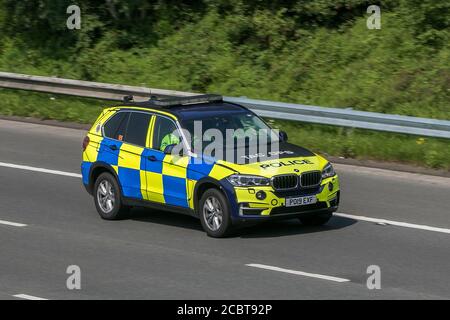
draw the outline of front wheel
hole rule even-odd
[[[199,215],[203,228],[209,236],[218,238],[226,236],[229,232],[231,228],[231,218],[228,203],[223,193],[216,189],[208,189],[201,198],[199,204]]]
[[[123,218],[127,213],[129,208],[122,204],[120,189],[118,184],[115,178],[109,173],[104,172],[97,179],[95,183],[94,190],[94,199],[96,208],[101,218],[108,220],[117,220]]]
[[[299,218],[299,219],[303,225],[310,226],[320,226],[325,224],[330,220],[332,216],[332,212],[321,212],[319,213],[314,213],[310,215],[302,217]]]

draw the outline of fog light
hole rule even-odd
[[[330,192],[333,190],[334,186],[331,182],[328,184],[328,188]]]
[[[263,191],[258,191],[256,194],[256,198],[260,200],[264,200],[266,197],[266,193]]]

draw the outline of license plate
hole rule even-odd
[[[286,207],[299,206],[313,204],[317,202],[317,198],[314,194],[313,196],[295,197],[290,198],[286,198]]]

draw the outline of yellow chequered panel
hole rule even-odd
[[[95,134],[88,134],[89,138],[90,138],[90,142],[94,144],[100,144],[103,139],[103,137]]]
[[[163,178],[162,174],[153,172],[145,171],[146,179],[147,192],[147,196],[148,200],[161,203],[165,203],[164,196]]]
[[[210,173],[209,176],[217,180],[220,180],[228,176],[234,172],[234,171],[231,170],[222,166],[215,164]]]
[[[195,186],[197,182],[198,181],[187,179],[187,187],[188,203],[190,208],[193,209],[194,209],[194,197],[193,197]]]
[[[90,134],[86,135],[89,137],[90,142],[86,149],[83,153],[82,156],[82,160],[85,162],[93,162],[97,161],[98,152],[99,146],[103,138],[100,136],[93,134],[88,133]]]
[[[90,144],[83,153],[83,158],[81,159],[85,162],[95,162],[97,159],[98,153],[98,149],[91,144]]]
[[[162,174],[165,175],[177,177],[181,178],[186,179],[187,175],[187,166],[189,161],[189,157],[178,157],[170,155],[166,155],[163,162],[162,170]]]
[[[121,167],[139,170],[141,169],[141,155],[144,150],[144,148],[136,146],[131,145],[124,143],[121,147],[118,160],[118,166]]]
[[[140,183],[142,196],[144,200],[148,200],[147,187],[147,182],[146,171],[142,170],[140,170]]]
[[[188,166],[190,157],[184,156],[174,156],[169,154],[165,156],[164,161],[165,162],[174,164],[179,166],[186,167]]]

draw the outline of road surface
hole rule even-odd
[[[342,202],[338,213],[325,227],[305,227],[295,220],[268,223],[245,229],[228,239],[213,239],[206,236],[197,220],[187,216],[145,209],[133,209],[130,219],[119,221],[104,221],[99,218],[91,198],[82,187],[79,172],[83,131],[10,121],[0,121],[0,299],[324,299],[450,299],[450,178],[439,177],[344,165],[335,165],[342,182]],[[70,265],[80,266],[81,274],[81,290],[69,290],[65,284],[69,276],[66,272]],[[368,266],[379,266],[381,273],[381,289],[368,290]]]

